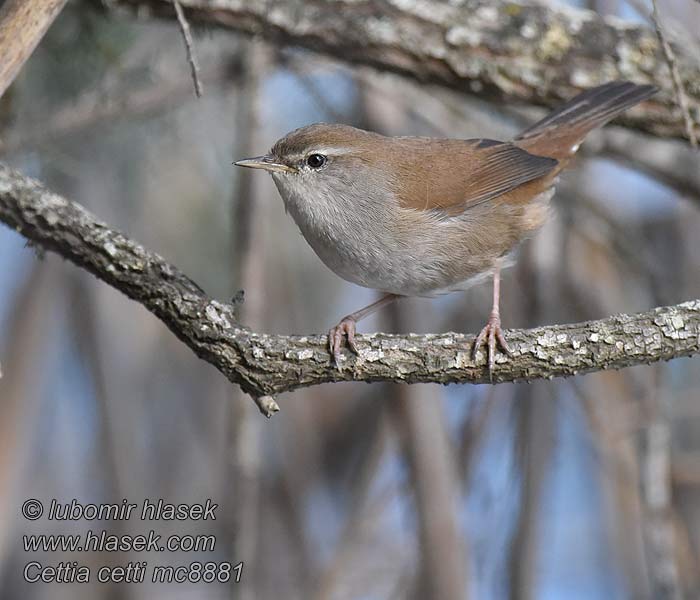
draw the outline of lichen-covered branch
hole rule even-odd
[[[206,23],[265,38],[277,44],[305,47],[350,62],[406,75],[419,81],[436,83],[446,87],[552,106],[584,89],[616,78],[655,83],[663,90],[651,100],[622,115],[620,122],[662,136],[687,137],[686,128],[659,40],[650,27],[602,17],[591,11],[506,0],[371,0],[268,0],[260,3],[247,0],[180,0],[192,22]],[[697,131],[700,120],[700,68],[688,48],[674,47],[679,77],[686,93],[690,115]],[[137,13],[175,18],[173,4],[168,0],[114,0],[112,4],[139,9]]]
[[[87,270],[147,308],[196,353],[256,398],[326,382],[343,381],[372,381],[462,383],[489,383],[484,354],[480,352],[475,363],[470,357],[472,334],[391,335],[378,333],[358,336],[359,356],[344,353],[341,372],[331,364],[324,335],[284,336],[252,332],[237,321],[235,303],[222,303],[207,296],[192,280],[154,253],[104,224],[82,207],[43,188],[39,183],[0,163],[0,220],[33,242],[55,252]],[[554,378],[693,355],[700,353],[700,299],[673,306],[663,307],[635,315],[618,315],[596,321],[505,332],[514,356],[497,358],[493,382]]]

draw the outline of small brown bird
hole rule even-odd
[[[464,288],[479,275],[493,273],[493,303],[490,317],[474,343],[473,356],[486,338],[488,342],[488,370],[493,372],[497,342],[506,353],[511,353],[502,332],[499,311],[500,268],[517,244],[545,222],[556,177],[577,151],[585,135],[656,92],[657,88],[618,80],[583,92],[507,143],[488,139],[439,139],[420,137],[389,137],[339,124],[314,124],[295,130],[278,141],[268,154],[235,162],[239,166],[269,170],[288,210],[311,247],[329,268],[346,280],[385,293],[379,300],[343,318],[329,333],[329,349],[338,365],[344,335],[351,350],[358,354],[355,338],[356,322],[401,296],[428,296]]]

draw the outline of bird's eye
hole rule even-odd
[[[326,164],[327,160],[326,156],[321,154],[315,153],[308,156],[306,160],[307,165],[314,169],[318,169],[322,167]]]

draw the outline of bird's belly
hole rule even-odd
[[[420,295],[434,286],[434,274],[429,265],[421,265],[407,255],[395,250],[378,257],[375,252],[348,248],[342,242],[332,248],[322,245],[318,246],[312,243],[312,247],[324,263],[339,276],[346,280],[361,286],[399,295]]]
[[[430,296],[446,291],[464,288],[463,284],[483,272],[488,271],[494,266],[494,257],[471,257],[467,261],[455,256],[454,248],[445,242],[439,231],[435,231],[431,244],[408,244],[385,232],[381,239],[366,232],[323,232],[308,230],[301,226],[302,233],[315,252],[328,268],[344,279],[358,285],[388,293],[407,296]]]
[[[478,211],[470,211],[471,219],[446,219],[432,214],[397,211],[395,206],[387,206],[376,200],[369,206],[355,206],[353,210],[347,210],[350,199],[328,195],[325,202],[312,205],[299,194],[281,187],[287,208],[306,240],[325,265],[341,277],[355,284],[384,292],[408,296],[430,296],[454,289],[462,289],[482,273],[490,272],[499,261],[515,244],[517,235],[501,235],[502,243],[495,243],[491,231],[491,223],[485,222]],[[487,216],[494,212],[488,208]]]

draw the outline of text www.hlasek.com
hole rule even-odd
[[[183,565],[149,565],[147,561],[133,561],[120,565],[105,565],[98,568],[82,565],[77,561],[63,561],[48,565],[36,560],[24,564],[23,579],[28,582],[58,583],[109,582],[140,583],[146,580],[149,570],[151,583],[185,583],[240,582],[243,563],[193,561]],[[25,552],[214,552],[216,544],[216,535],[169,535],[165,539],[153,529],[144,534],[132,535],[116,535],[104,530],[89,530],[83,534],[23,534],[23,548]],[[21,511],[26,520],[35,521],[44,516],[51,521],[110,520],[127,520],[134,516],[143,521],[156,521],[215,520],[217,505],[208,500],[203,504],[170,504],[160,500],[153,502],[147,499],[141,504],[129,503],[124,499],[121,504],[82,504],[76,500],[64,504],[51,500],[48,512],[44,515],[44,504],[38,500],[30,499],[23,503]]]
[[[212,552],[215,548],[217,538],[213,535],[170,535],[163,544],[161,540],[162,536],[150,530],[147,535],[118,535],[109,534],[105,531],[94,532],[90,529],[84,536],[80,534],[65,535],[61,534],[53,535],[23,535],[24,552],[42,551],[49,552],[57,551],[72,552],[127,552],[131,551],[142,552],[184,551],[188,552],[195,551]]]

